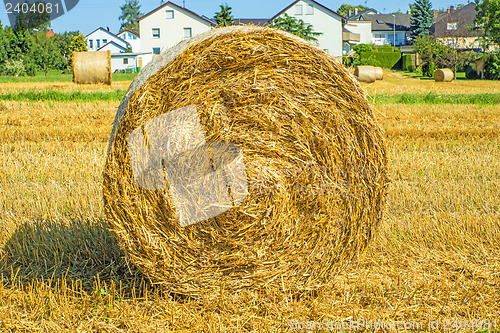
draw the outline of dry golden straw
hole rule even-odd
[[[242,26],[215,29],[176,46],[155,59],[132,84],[117,113],[104,173],[103,195],[108,222],[121,247],[134,264],[154,282],[175,293],[195,295],[206,292],[235,291],[240,289],[309,290],[319,287],[332,278],[342,264],[358,255],[373,237],[381,218],[388,184],[386,149],[382,133],[360,86],[344,67],[323,51],[296,37],[274,29]],[[222,214],[201,221],[187,220],[179,194],[183,191],[192,196],[191,206],[199,204],[198,218],[210,209],[227,209]],[[159,161],[144,153],[163,143],[172,150]],[[209,183],[220,185],[203,194],[188,191],[192,188],[205,189]],[[205,201],[208,194],[223,198],[208,207]],[[203,178],[210,174],[215,178]]]
[[[359,82],[372,83],[376,81],[376,72],[374,67],[372,66],[357,66],[355,69],[354,75],[357,77]]]
[[[452,70],[448,68],[443,68],[445,69],[438,69],[434,71],[434,78],[436,82],[451,82],[454,78],[454,74]]]
[[[99,51],[97,52],[73,52],[72,58],[73,66],[73,82],[79,84],[104,84],[111,85],[112,81],[111,52],[109,51]]]
[[[376,78],[376,80],[383,80],[384,74],[382,67],[374,67]]]

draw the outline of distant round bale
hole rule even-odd
[[[451,69],[447,68],[443,68],[445,69],[438,69],[434,71],[434,78],[436,82],[451,82],[454,78],[454,73]]]
[[[358,79],[359,82],[372,83],[376,81],[376,72],[374,66],[358,66],[355,68],[355,72],[354,74]]]
[[[98,51],[96,52],[73,52],[72,56],[73,72],[73,82],[79,84],[104,84],[111,85],[112,81],[111,52],[109,51]]]
[[[384,74],[382,67],[375,67],[376,80],[383,80]]]
[[[346,69],[330,55],[295,36],[270,28],[233,26],[211,30],[182,42],[154,59],[133,82],[119,108],[116,116],[104,171],[103,194],[106,217],[111,229],[128,258],[150,279],[173,293],[196,296],[203,293],[234,292],[241,289],[298,292],[317,288],[329,282],[343,264],[363,251],[374,235],[381,220],[388,183],[387,157],[384,138],[362,89]]]

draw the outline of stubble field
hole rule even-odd
[[[371,331],[381,325],[384,331],[500,331],[500,105],[486,101],[500,93],[500,82],[484,81],[455,81],[450,84],[406,78],[396,73],[388,73],[386,80],[363,86],[374,102],[377,118],[386,133],[392,181],[382,224],[375,240],[361,258],[347,265],[339,276],[323,289],[307,295],[280,297],[269,290],[253,294],[247,292],[200,299],[177,299],[155,288],[126,260],[106,226],[102,210],[101,177],[110,131],[119,101],[64,102],[50,101],[0,101],[0,324],[0,332],[132,332],[203,331],[212,332],[263,331],[278,332],[309,324],[310,331],[364,330]],[[109,91],[126,89],[127,83],[119,82],[111,88],[97,86],[77,87],[70,83],[32,83],[0,84],[0,94],[28,91]],[[439,99],[457,95],[484,94],[477,103],[440,103]],[[416,97],[417,102],[407,103],[394,101],[387,97],[404,93]],[[430,92],[441,95],[429,102],[419,103],[417,97]]]

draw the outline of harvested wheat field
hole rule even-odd
[[[401,104],[381,101],[373,105],[375,117],[385,133],[391,181],[385,210],[376,236],[361,257],[348,263],[322,289],[300,293],[277,293],[272,289],[244,290],[215,297],[203,294],[197,299],[169,294],[153,285],[125,256],[105,222],[102,199],[102,175],[113,120],[119,101],[69,102],[44,102],[0,101],[0,273],[0,332],[165,332],[169,331],[212,332],[279,332],[301,327],[313,332],[383,331],[500,332],[500,128],[500,109],[498,105],[468,104]],[[441,94],[470,94],[500,91],[500,83],[456,80],[437,91],[434,81],[405,78],[396,73],[386,73],[385,80],[363,86],[373,96],[434,91]],[[22,83],[17,90],[26,89]]]

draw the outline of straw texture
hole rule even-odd
[[[73,82],[79,84],[99,84],[97,83],[111,85],[112,81],[111,52],[109,51],[99,51],[95,52],[73,52],[72,58],[73,66]]]
[[[355,69],[354,75],[357,77],[359,82],[372,83],[376,81],[376,74],[375,67],[373,66],[357,66]]]
[[[195,295],[203,293],[233,292],[242,288],[256,290],[271,288],[276,291],[307,290],[318,288],[334,276],[342,264],[358,255],[374,236],[381,218],[388,183],[387,158],[382,132],[375,122],[372,110],[358,84],[344,67],[327,54],[294,36],[274,29],[254,27],[230,27],[215,29],[180,44],[155,58],[133,82],[117,113],[104,172],[103,196],[108,222],[121,247],[134,264],[155,283],[160,284],[173,293]],[[209,184],[220,184],[221,173],[229,187],[209,187],[212,200],[221,200],[212,206],[224,212],[203,221],[204,205],[200,203],[200,212],[185,209],[180,198],[191,196],[197,204],[205,199],[203,195],[180,193],[198,179],[205,179],[197,188],[199,193]],[[152,150],[158,139],[144,139],[159,128],[166,128],[161,137],[173,147],[171,154],[156,164],[156,170],[141,168],[141,148]],[[203,166],[206,170],[197,174],[188,165]],[[193,219],[186,219],[186,214],[195,214]]]
[[[451,82],[454,78],[454,74],[452,70],[448,68],[443,68],[445,69],[439,69],[435,70],[434,74],[434,78],[436,82]]]
[[[384,75],[382,67],[374,67],[376,76],[376,80],[383,80]]]

